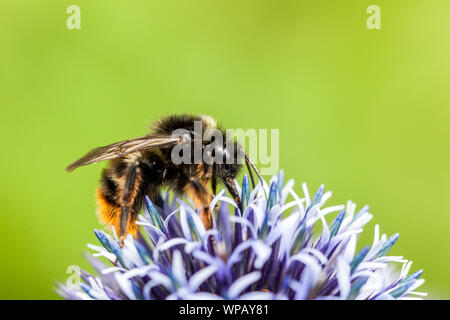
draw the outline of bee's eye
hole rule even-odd
[[[232,165],[230,164],[225,163],[225,168],[228,172],[232,167]]]

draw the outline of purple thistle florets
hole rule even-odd
[[[76,284],[58,285],[58,294],[67,299],[403,299],[426,294],[413,291],[425,281],[420,278],[422,270],[408,275],[412,263],[399,256],[385,256],[398,238],[398,234],[388,237],[379,234],[379,227],[375,225],[375,234],[372,246],[367,246],[356,252],[357,238],[372,217],[366,206],[355,213],[355,204],[349,200],[346,205],[323,207],[331,195],[330,191],[324,193],[324,186],[320,187],[312,199],[304,182],[303,187],[304,198],[297,196],[293,189],[294,180],[284,183],[283,171],[271,179],[270,186],[258,184],[251,192],[248,177],[245,175],[241,186],[236,182],[242,200],[242,208],[238,208],[233,200],[225,196],[224,190],[214,198],[210,206],[215,218],[213,229],[206,231],[194,208],[187,199],[182,200],[168,193],[163,194],[160,206],[156,206],[147,197],[145,208],[137,223],[144,226],[135,240],[130,235],[121,247],[116,239],[101,231],[94,231],[102,246],[88,245],[95,253],[89,259],[99,276],[92,275],[80,270],[81,281]],[[338,211],[337,215],[330,225],[326,221],[325,217]],[[401,265],[401,270],[396,272],[393,266],[396,262]],[[104,264],[100,258],[108,260],[109,266]]]

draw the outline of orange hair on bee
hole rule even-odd
[[[99,219],[103,224],[108,225],[112,225],[114,228],[117,235],[119,234],[120,228],[121,207],[110,203],[105,197],[102,192],[101,188],[97,188],[96,192],[97,206],[97,212]],[[128,233],[133,234],[131,235],[136,236],[137,232],[137,226],[134,222],[130,221],[128,229]]]

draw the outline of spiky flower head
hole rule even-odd
[[[215,211],[214,229],[206,230],[189,200],[177,198],[169,193],[164,194],[158,206],[146,199],[145,207],[138,223],[143,226],[136,240],[129,236],[121,247],[116,238],[98,230],[94,231],[102,246],[88,245],[95,252],[89,260],[99,275],[95,276],[81,270],[79,286],[59,285],[58,293],[68,299],[395,299],[426,295],[413,291],[425,281],[420,278],[422,270],[409,274],[411,263],[399,256],[386,256],[398,238],[398,233],[388,237],[379,233],[379,227],[375,225],[375,234],[373,244],[356,251],[358,237],[372,217],[366,206],[356,212],[356,205],[349,200],[346,205],[324,207],[331,195],[330,191],[324,193],[324,185],[320,187],[311,199],[305,182],[302,186],[304,197],[299,197],[293,190],[294,180],[284,183],[283,171],[272,178],[270,184],[258,185],[251,191],[248,179],[245,175],[242,184],[235,183],[241,195],[242,207],[238,208],[234,201],[221,192],[211,201],[210,208]],[[331,224],[327,223],[326,216],[337,213]],[[400,270],[395,271],[394,264],[401,264]]]

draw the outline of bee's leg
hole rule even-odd
[[[119,223],[119,230],[118,237],[121,243],[123,242],[123,241],[126,237],[130,225],[131,219],[130,207],[125,206],[121,206],[121,211]]]
[[[206,230],[212,229],[214,224],[213,221],[212,213],[210,209],[210,204],[213,199],[211,195],[207,190],[206,186],[208,181],[206,180],[198,180],[194,178],[191,178],[189,183],[184,187],[184,191],[186,195],[190,197],[194,202],[197,207],[201,209],[200,217],[204,226]],[[214,250],[215,243],[214,236],[210,234],[209,239],[209,248],[214,254],[215,248]],[[214,180],[212,182],[214,185]]]
[[[234,199],[238,207],[242,212],[242,205],[241,200],[239,196],[238,192],[233,179],[229,178],[230,179],[223,179],[223,182],[227,188],[231,195]]]
[[[245,161],[247,169],[248,172],[250,177],[252,188],[253,190],[255,187],[255,182],[253,174],[248,160],[246,158]]]
[[[212,198],[211,194],[207,190],[204,184],[197,179],[191,178],[184,188],[184,192],[188,197],[192,199],[197,207],[201,210],[200,217],[204,225],[206,230],[212,229],[213,225],[213,221],[211,212],[209,208]]]
[[[121,208],[121,212],[119,222],[118,220],[119,225],[115,226],[118,233],[119,240],[122,242],[126,237],[128,233],[134,234],[137,230],[135,223],[135,217],[133,208],[135,207],[135,203],[139,190],[139,188],[142,182],[141,170],[137,163],[133,163],[126,169],[125,180],[123,187],[122,194],[120,200]]]
[[[206,230],[209,230],[213,228],[213,220],[211,211],[209,208],[209,206],[205,207],[204,207],[201,212],[200,217],[204,225]]]
[[[217,180],[215,176],[212,176],[211,179],[211,184],[213,195],[214,196],[216,196],[217,184]]]

